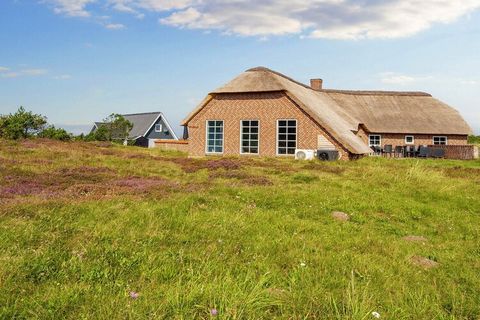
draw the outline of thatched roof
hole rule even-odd
[[[471,134],[472,130],[462,117],[456,110],[428,94],[416,93],[394,92],[387,93],[383,92],[375,92],[358,94],[353,94],[336,90],[324,90],[334,101],[356,119],[358,123],[363,123],[370,132],[385,133],[418,134],[451,134],[466,135]]]
[[[181,125],[186,125],[216,94],[233,93],[268,92],[283,91],[351,153],[358,154],[370,153],[370,149],[361,139],[354,134],[362,123],[370,132],[387,133],[393,133],[468,134],[472,131],[456,110],[433,98],[429,94],[421,92],[358,91],[330,90],[323,90],[317,91],[280,73],[261,67],[257,67],[246,71],[225,85],[210,93],[198,107],[189,114]]]

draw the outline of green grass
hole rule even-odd
[[[298,162],[288,159],[227,158],[189,159],[181,153],[80,143],[63,143],[39,140],[15,143],[0,140],[0,318],[59,319],[211,319],[210,309],[218,309],[217,319],[375,319],[371,314],[375,310],[384,319],[480,319],[480,161],[423,160],[366,158],[358,161],[330,163]],[[439,262],[437,267],[428,269],[411,263],[415,255]],[[352,218],[343,223],[332,218],[332,211],[344,211]],[[424,236],[427,242],[408,242],[402,238],[409,235]],[[128,296],[131,291],[140,293],[137,300]]]

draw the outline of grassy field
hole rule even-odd
[[[230,158],[189,159],[184,154],[102,144],[68,143],[38,140],[18,142],[0,141],[0,319],[79,319],[375,319],[374,311],[383,319],[480,319],[480,161],[417,160],[368,158],[346,163],[295,162],[289,159],[264,159]],[[333,211],[343,211],[351,217],[347,222],[332,218]]]

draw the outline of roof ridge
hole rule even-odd
[[[403,96],[425,96],[432,97],[432,95],[428,93],[419,91],[393,91],[371,90],[351,90],[333,89],[329,89],[315,90],[309,86],[285,75],[281,73],[270,69],[265,67],[260,66],[246,70],[246,72],[255,72],[259,71],[268,72],[274,74],[294,83],[316,92],[333,93],[338,93],[356,95],[380,95]]]
[[[155,112],[147,112],[139,113],[123,114],[120,115],[124,116],[140,115],[153,114],[160,114],[163,112],[157,111]]]
[[[371,90],[351,90],[329,89],[323,89],[319,91],[321,92],[330,93],[335,93],[355,95],[381,95],[388,96],[386,95],[393,96],[419,96],[432,97],[432,95],[428,93],[419,91],[393,91]]]
[[[304,87],[311,90],[315,91],[317,90],[314,90],[309,86],[296,80],[281,73],[265,67],[260,66],[258,67],[257,67],[246,70],[246,72],[254,72],[259,71],[268,72],[274,74],[283,78],[296,84]]]

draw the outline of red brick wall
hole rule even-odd
[[[291,100],[282,92],[273,93],[247,93],[225,94],[216,95],[188,124],[189,136],[189,151],[191,156],[205,156],[206,120],[224,120],[224,155],[240,155],[240,120],[260,120],[259,151],[259,156],[276,156],[276,127],[278,119],[297,119],[297,149],[317,149],[318,135],[322,135],[332,142],[340,153],[343,159],[348,159],[348,152],[331,137],[312,119],[307,115]]]

